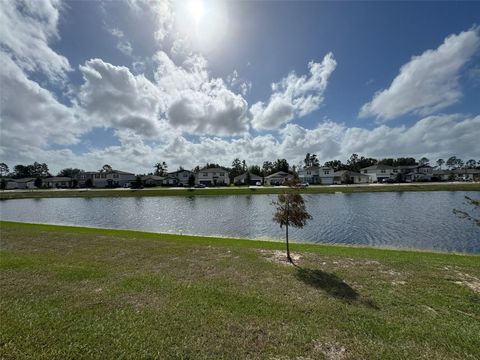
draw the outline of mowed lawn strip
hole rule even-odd
[[[83,189],[45,190],[39,189],[19,191],[0,191],[0,200],[16,199],[39,198],[106,197],[177,196],[211,196],[234,195],[254,195],[277,194],[286,191],[281,187],[257,187],[253,188],[241,187],[189,189],[185,188],[166,188],[158,187],[138,190],[126,189]],[[363,185],[333,186],[311,186],[307,188],[300,189],[300,193],[311,194],[331,193],[340,192],[346,193],[369,192],[394,192],[427,191],[480,191],[480,183],[435,184],[421,183],[416,184],[390,185],[371,185],[367,186]]]
[[[415,358],[438,359],[480,359],[480,256],[323,245],[292,244],[292,252],[298,266],[283,263],[283,243],[72,227],[0,222],[1,247],[0,260],[0,358],[11,359],[132,359],[245,359],[396,359]]]

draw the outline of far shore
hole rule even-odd
[[[82,197],[86,198],[97,197],[141,197],[164,196],[215,196],[238,195],[255,195],[276,194],[284,192],[287,188],[284,186],[270,187],[241,187],[232,186],[228,187],[201,188],[159,187],[140,189],[119,188],[113,189],[96,188],[94,189],[40,189],[18,190],[5,190],[0,192],[0,200],[17,199],[42,198],[67,198]],[[450,182],[446,183],[416,183],[394,184],[364,184],[342,185],[312,185],[306,188],[301,188],[300,192],[306,194],[320,194],[374,192],[399,192],[422,191],[480,191],[480,183]]]

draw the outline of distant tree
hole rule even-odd
[[[476,166],[477,162],[473,159],[468,159],[470,160],[466,161],[465,166],[470,169],[474,169]]]
[[[13,176],[16,178],[33,177],[45,177],[50,175],[49,172],[48,167],[45,163],[41,163],[35,162],[33,164],[24,166],[24,165],[19,164],[14,167],[14,172]]]
[[[159,162],[155,164],[154,169],[155,167],[155,171],[154,174],[157,176],[166,176],[168,172],[168,167],[165,161],[161,162]]]
[[[346,168],[346,165],[342,164],[343,163],[339,160],[333,160],[325,162],[324,166],[327,167],[333,168],[335,172]]]
[[[57,176],[62,177],[73,177],[84,171],[84,170],[76,168],[64,168],[66,169],[62,169],[57,175]]]
[[[5,190],[6,186],[6,180],[2,178],[0,181],[0,190]]]
[[[306,225],[307,221],[313,217],[307,212],[304,200],[298,190],[298,180],[288,183],[289,189],[286,193],[279,194],[277,200],[272,203],[276,208],[273,219],[273,221],[279,224],[282,229],[285,225],[286,233],[286,242],[287,260],[293,264],[293,261],[290,254],[289,245],[289,235],[288,230],[290,226],[301,228]]]
[[[247,170],[246,175],[246,185],[250,185],[251,177],[250,171],[249,173]]]
[[[91,188],[93,187],[93,183],[92,178],[91,180],[90,178],[86,180],[85,183],[85,187],[87,188]]]
[[[437,166],[441,169],[444,164],[445,164],[445,160],[444,160],[441,158],[436,161]]]
[[[466,202],[466,204],[473,207],[473,211],[478,213],[476,215],[472,215],[467,211],[460,210],[456,209],[453,209],[454,215],[455,213],[458,217],[473,221],[477,226],[480,226],[480,200],[473,199],[467,196],[465,196]]]
[[[102,172],[107,173],[112,171],[113,170],[111,166],[108,164],[104,164],[106,165],[103,165],[101,170],[99,171]]]
[[[42,179],[43,178],[37,177],[34,182],[34,186],[38,188],[40,188],[41,187],[43,182]]]
[[[248,170],[251,174],[254,174],[258,176],[262,176],[262,172],[261,168],[257,165],[253,165],[249,167]]]
[[[392,166],[392,167],[396,165],[393,164],[395,164],[395,160],[392,158],[387,158],[383,159],[382,158],[379,162],[378,160],[378,164]]]
[[[7,164],[3,163],[0,163],[0,176],[5,177],[3,176],[7,176],[9,172],[9,168]]]
[[[242,170],[243,172],[247,171],[247,165],[246,160],[242,160]]]
[[[142,187],[143,183],[141,176],[137,175],[135,179],[135,187],[138,188]]]
[[[285,159],[277,159],[273,164],[273,170],[272,168],[273,173],[281,171],[285,172],[289,172],[289,164],[287,160]]]
[[[233,181],[233,177],[234,178],[244,173],[242,162],[239,158],[235,158],[232,162],[230,174],[231,181]]]
[[[419,164],[422,165],[429,165],[430,160],[428,158],[424,157],[423,157],[419,160]]]
[[[455,166],[458,168],[462,168],[464,165],[464,163],[462,159],[458,158],[457,158],[455,162]]]
[[[189,187],[193,187],[195,184],[195,176],[192,172],[192,175],[191,173],[188,179],[188,183]]]
[[[177,171],[181,171],[185,170],[183,166],[179,166],[177,170]]]
[[[304,161],[304,168],[316,166],[319,166],[319,161],[316,154],[313,154],[307,153],[305,158]]]
[[[457,159],[456,156],[453,156],[448,159],[447,158],[446,164],[449,169],[451,169],[455,168],[457,163]]]
[[[264,176],[264,177],[272,174],[273,172],[273,163],[269,161],[265,161],[263,164],[262,169],[262,176]]]
[[[417,163],[415,158],[409,157],[407,158],[402,157],[398,158],[394,161],[393,166],[409,166],[416,165]]]
[[[200,166],[197,165],[193,170],[194,173],[198,173],[200,170]]]

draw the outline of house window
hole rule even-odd
[[[220,173],[220,176],[225,176],[225,173]]]
[[[366,170],[362,171],[366,174],[369,172]]]
[[[95,174],[95,178],[99,178],[101,176],[99,174]]]
[[[203,173],[204,178],[205,177],[208,176],[208,173],[204,172],[206,173]]]
[[[113,174],[113,178],[117,178],[120,176],[117,174]]]
[[[307,171],[307,175],[310,175],[312,173],[309,171]]]
[[[183,173],[183,177],[186,178],[187,177],[187,173]]]
[[[324,173],[326,175],[328,175],[330,173],[329,170],[325,170]]]
[[[385,170],[381,170],[381,173],[386,173],[386,171]]]
[[[214,171],[213,176],[216,176],[218,174],[215,172]]]
[[[393,173],[397,173],[397,169],[395,169],[394,168]]]

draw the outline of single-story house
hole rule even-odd
[[[146,175],[148,176],[144,176],[141,178],[144,185],[147,186],[161,186],[165,177],[154,175]]]
[[[23,178],[19,179],[9,179],[6,183],[6,189],[33,189],[37,187],[33,184],[35,183],[35,178]]]
[[[320,184],[329,185],[334,183],[334,172],[333,168],[316,166],[313,166],[305,168],[299,170],[299,178],[302,183],[316,184]]]
[[[235,185],[256,185],[257,183],[258,182],[263,183],[263,179],[262,177],[255,174],[250,173],[250,179],[248,183],[247,184],[248,173],[246,172],[242,174],[235,177],[234,177],[233,181]]]
[[[229,172],[226,168],[216,167],[214,168],[204,168],[199,170],[195,175],[195,184],[199,184],[207,186],[221,186],[230,184]]]
[[[292,174],[287,173],[287,172],[280,171],[265,177],[265,183],[269,185],[282,185],[287,181],[291,180],[294,178]]]
[[[357,172],[346,170],[341,170],[334,173],[334,183],[337,184],[366,184],[370,182],[370,177],[367,175]]]
[[[73,179],[70,177],[49,177],[42,180],[42,186],[45,186],[51,188],[71,188],[73,184]]]
[[[467,181],[480,181],[480,169],[454,169],[452,170],[433,170],[432,175],[433,177],[443,181],[453,180],[456,181],[460,180]]]

